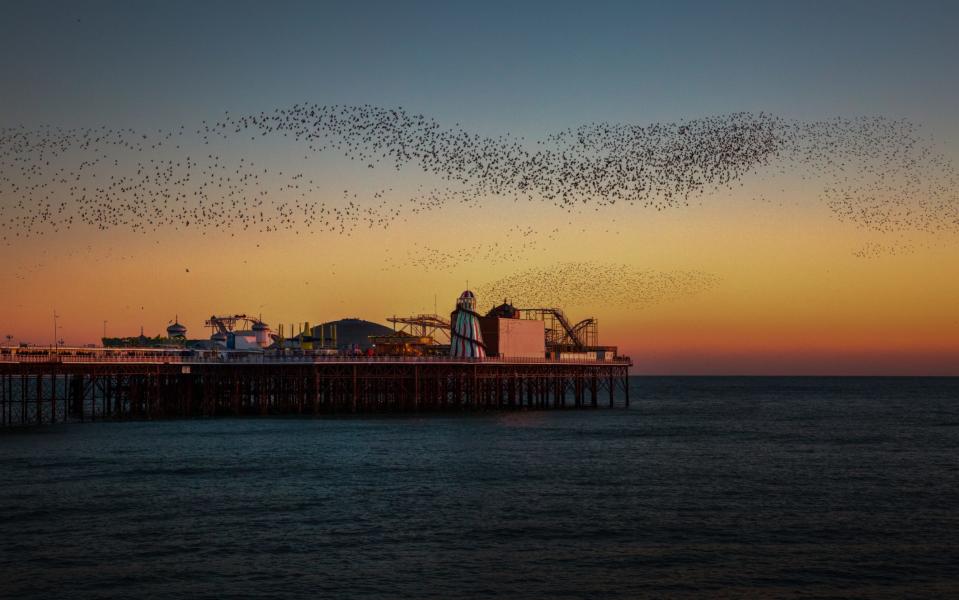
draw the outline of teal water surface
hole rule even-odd
[[[616,409],[354,418],[265,418],[59,425],[0,433],[0,596],[33,598],[166,597],[333,597],[340,598],[776,596],[945,597],[959,595],[959,378],[632,378],[632,408]]]

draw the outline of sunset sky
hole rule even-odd
[[[212,313],[260,313],[270,325],[356,316],[379,322],[392,315],[449,310],[467,283],[477,289],[524,269],[585,262],[659,273],[702,272],[714,277],[715,285],[641,302],[584,278],[581,288],[594,291],[593,302],[557,289],[556,303],[575,319],[598,317],[601,341],[632,357],[638,374],[959,374],[959,220],[935,232],[904,226],[880,232],[838,217],[823,198],[824,180],[816,171],[761,169],[733,185],[692,197],[688,205],[665,209],[584,204],[567,211],[546,201],[520,201],[490,194],[423,212],[408,211],[407,197],[436,184],[412,166],[368,170],[332,153],[309,154],[289,139],[217,141],[216,150],[231,166],[252,159],[317,183],[310,199],[330,205],[397,206],[403,213],[386,227],[361,225],[345,233],[302,228],[274,231],[163,226],[144,232],[123,225],[47,230],[2,243],[0,334],[36,344],[51,343],[55,309],[67,344],[95,343],[106,325],[108,335],[159,334],[176,314],[196,338]],[[395,106],[483,136],[537,139],[583,124],[676,122],[744,111],[807,121],[876,116],[909,121],[949,165],[959,161],[959,36],[959,7],[954,3],[678,3],[648,7],[632,3],[550,3],[518,7],[511,3],[348,3],[326,8],[310,2],[258,6],[233,3],[30,2],[6,5],[0,25],[0,128],[128,128],[139,131],[190,129],[230,114],[252,114],[300,103]],[[954,211],[959,203],[955,179],[943,174],[944,193]],[[0,188],[0,204],[13,211],[17,200],[9,185]],[[928,199],[916,191],[901,201],[908,207],[925,207]],[[481,309],[503,300],[479,297]],[[523,289],[511,298],[523,305]]]

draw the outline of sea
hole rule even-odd
[[[833,598],[959,598],[959,378],[883,378],[633,377],[630,408],[319,418],[251,418],[53,425],[0,432],[0,598],[674,598],[828,597]]]

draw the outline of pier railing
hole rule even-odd
[[[165,355],[130,356],[46,354],[18,354],[0,354],[0,363],[47,363],[68,364],[72,363],[127,364],[325,364],[333,363],[348,364],[408,364],[412,363],[423,364],[592,364],[629,365],[632,361],[627,357],[617,357],[609,359],[596,359],[581,357],[563,357],[557,358],[535,357],[500,357],[468,358],[433,356],[416,357],[402,356],[266,356],[260,355],[238,356],[187,356]]]

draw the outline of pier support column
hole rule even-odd
[[[43,376],[42,372],[39,372],[36,377],[36,422],[38,425],[42,424],[42,392]]]
[[[625,395],[625,407],[628,408],[630,404],[630,394],[629,385],[628,368],[624,369],[623,382],[624,391]]]
[[[357,371],[356,365],[353,365],[352,372],[352,395],[351,412],[355,413],[357,408],[358,396]]]
[[[420,403],[420,396],[421,392],[420,387],[420,369],[418,364],[414,368],[414,393],[412,403],[412,407],[414,411],[418,410]]]
[[[615,379],[611,368],[608,380],[609,400],[609,407],[612,408],[614,407],[615,388]]]

